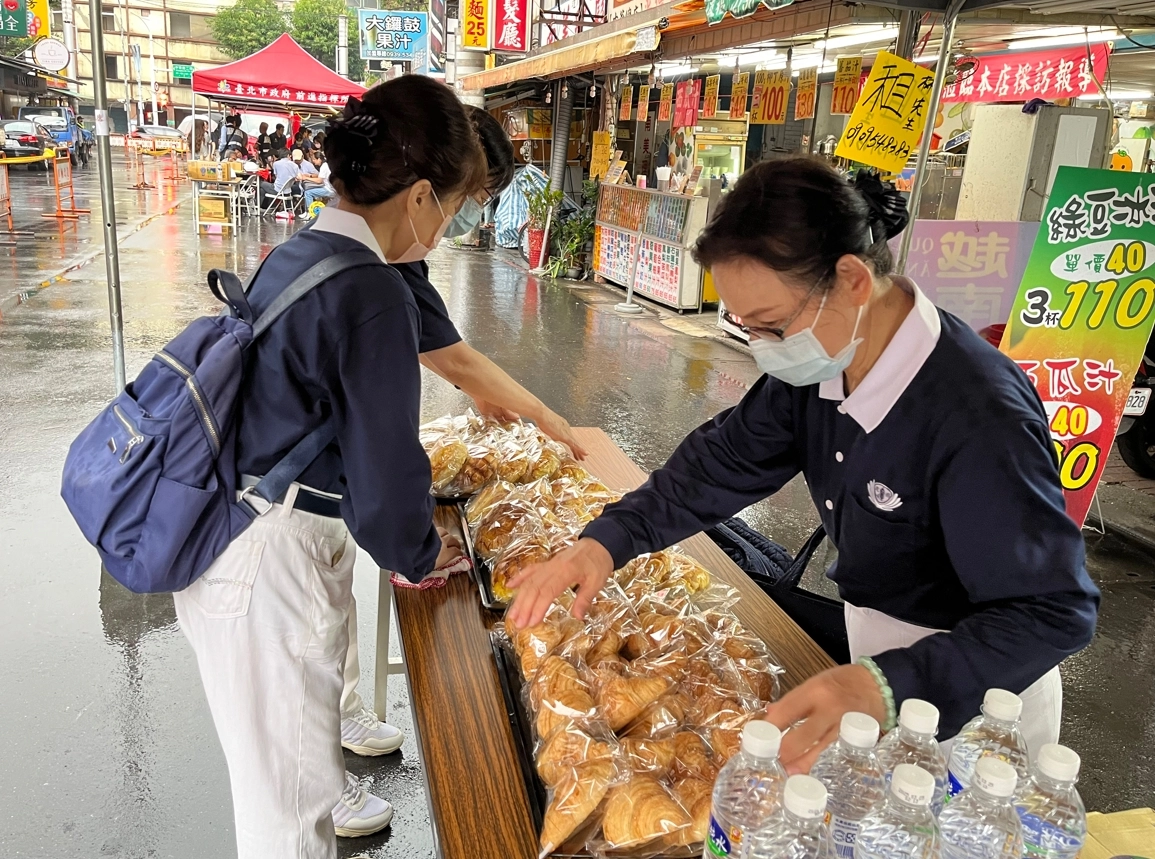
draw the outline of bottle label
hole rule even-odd
[[[860,821],[846,819],[836,815],[829,815],[829,819],[831,838],[836,856],[842,859],[853,859],[855,843],[860,827]]]
[[[737,852],[735,849],[741,841],[741,832],[737,831],[737,839],[733,840],[712,814],[711,814],[703,859],[710,859],[710,857],[728,857]]]
[[[954,748],[950,759],[948,793],[953,796],[967,788],[972,781],[978,760],[982,757],[984,751],[980,745],[958,745]]]
[[[1024,857],[1050,857],[1056,853],[1072,855],[1082,848],[1083,838],[1068,832],[1035,814],[1027,813],[1025,809],[1018,806],[1017,810],[1023,827],[1024,849]]]

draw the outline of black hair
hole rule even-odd
[[[480,141],[487,167],[486,191],[491,195],[496,195],[507,187],[513,180],[515,164],[513,144],[503,127],[492,115],[479,107],[469,106],[467,112]]]
[[[694,248],[694,259],[707,268],[719,262],[742,258],[754,259],[808,289],[828,290],[833,287],[836,264],[847,253],[869,262],[879,277],[893,272],[893,258],[886,241],[902,232],[909,220],[904,197],[889,183],[883,183],[877,176],[861,170],[851,183],[826,162],[810,156],[797,156],[757,163],[741,176],[698,238]]]
[[[429,181],[440,201],[459,193],[472,194],[486,186],[486,169],[479,139],[460,101],[449,87],[423,75],[404,75],[373,86],[362,99],[350,98],[341,116],[329,122],[324,141],[324,151],[331,170],[331,182],[341,197],[361,206],[381,204],[421,179]]]

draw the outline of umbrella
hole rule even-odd
[[[177,127],[177,129],[182,135],[186,136],[192,131],[194,116],[190,115],[183,118]],[[218,126],[216,119],[209,119],[209,130],[210,134],[215,132]],[[203,123],[207,117],[198,114],[195,118]],[[216,116],[219,118],[219,114]]]

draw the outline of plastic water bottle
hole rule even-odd
[[[827,805],[827,819],[836,856],[842,859],[855,859],[854,847],[860,821],[883,805],[886,791],[884,775],[875,751],[880,729],[878,721],[866,714],[849,711],[842,717],[838,741],[823,751],[811,769],[811,774],[823,783],[829,794]]]
[[[823,784],[812,776],[796,775],[788,779],[785,786],[782,811],[750,836],[745,859],[835,859],[825,818],[827,791]]]
[[[948,796],[952,797],[969,787],[980,758],[991,756],[1008,763],[1014,768],[1019,779],[1024,782],[1029,778],[1028,761],[1028,749],[1018,727],[1023,705],[1020,697],[1006,690],[992,688],[985,693],[981,714],[966,725],[954,741],[948,765]]]
[[[944,809],[939,819],[941,859],[1021,859],[1023,852],[1022,826],[1012,800],[1018,779],[1014,766],[992,757],[980,758],[976,766],[970,787],[950,802]]]
[[[947,760],[935,737],[938,731],[939,711],[934,705],[922,700],[910,698],[902,703],[897,727],[884,736],[878,745],[876,752],[888,783],[895,768],[901,764],[911,764],[920,767],[931,775],[935,783],[935,789],[931,801],[931,810],[936,817],[941,812],[946,792],[947,776]]]
[[[938,786],[934,777],[924,769],[916,765],[901,762],[893,771],[885,806],[863,819],[855,844],[855,859],[938,859],[938,837],[937,824],[930,805]]]
[[[703,855],[707,859],[742,856],[745,836],[757,829],[780,810],[786,774],[778,759],[781,733],[777,727],[764,720],[756,720],[747,724],[742,730],[740,750],[720,771],[713,790],[711,817]]]
[[[1086,819],[1084,805],[1075,787],[1081,763],[1079,755],[1067,747],[1056,744],[1045,744],[1040,750],[1032,778],[1020,790],[1015,803],[1023,828],[1024,848],[1023,856],[1027,859],[1075,859],[1082,847],[1086,837]]]

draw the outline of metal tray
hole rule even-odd
[[[533,752],[534,746],[531,720],[523,704],[521,693],[522,682],[516,658],[499,632],[490,632],[490,640],[504,701],[513,732],[515,750],[528,797],[534,832],[540,835],[547,803],[546,789],[535,769]]]
[[[478,555],[472,543],[469,526],[465,516],[465,506],[462,502],[457,507],[465,548],[472,563],[474,579],[478,585],[481,603],[485,608],[503,613],[509,604],[494,597],[492,589],[491,569],[489,564]]]

